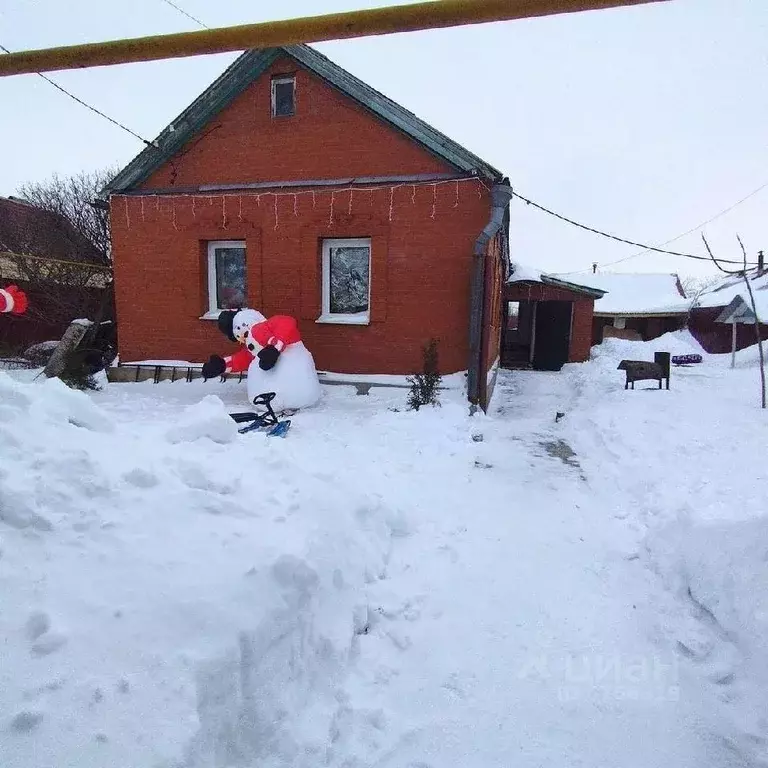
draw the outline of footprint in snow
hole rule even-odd
[[[154,487],[158,484],[159,480],[156,474],[150,471],[145,470],[141,468],[134,468],[123,475],[124,481],[138,488],[147,489]]]
[[[43,713],[36,710],[22,710],[13,717],[10,722],[10,729],[18,733],[28,733],[36,729],[44,719]]]
[[[67,637],[62,632],[51,631],[51,619],[49,614],[44,611],[33,611],[28,618],[25,627],[26,634],[31,644],[31,653],[36,656],[46,656],[61,648],[67,641]]]

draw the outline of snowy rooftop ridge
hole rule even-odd
[[[507,280],[507,284],[511,284],[523,282],[532,282],[541,283],[596,295],[604,293],[603,289],[580,281],[578,282],[568,279],[567,276],[560,276],[553,274],[544,272],[534,267],[518,262],[511,262],[511,273]]]
[[[605,291],[605,295],[595,301],[595,315],[639,315],[686,314],[690,307],[691,301],[684,296],[680,287],[678,275],[673,273],[595,273],[579,279],[582,283]]]
[[[748,305],[751,305],[749,295],[742,274],[724,276],[718,283],[703,291],[697,298],[695,302],[695,307],[706,308],[726,307],[738,296]],[[751,283],[757,309],[758,318],[764,323],[768,319],[768,272],[759,275],[755,270],[747,274]]]

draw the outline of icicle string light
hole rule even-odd
[[[371,204],[373,208],[376,192],[389,189],[389,221],[394,221],[395,205],[395,194],[399,188],[411,188],[411,204],[416,205],[417,186],[432,187],[433,197],[430,218],[435,220],[437,211],[437,187],[446,184],[455,185],[455,200],[453,208],[459,207],[460,197],[460,184],[467,182],[479,184],[481,188],[476,190],[481,199],[484,191],[490,188],[484,181],[475,177],[418,183],[409,182],[392,185],[381,185],[366,187],[347,187],[329,190],[330,204],[328,226],[332,227],[333,221],[336,195],[348,193],[347,214],[352,216],[354,192],[368,192]],[[294,217],[299,215],[299,196],[311,194],[313,209],[317,208],[317,195],[326,193],[315,189],[295,192],[264,192],[249,194],[238,193],[238,221],[243,222],[243,196],[255,198],[257,206],[261,208],[261,197],[272,196],[273,200],[274,230],[279,229],[279,198],[292,198]],[[179,198],[185,200],[191,197],[192,217],[197,218],[197,195],[171,195],[173,228],[179,230],[176,214],[176,203]],[[228,228],[226,205],[227,194],[220,195],[222,210],[222,228]],[[124,196],[126,227],[131,226],[128,196]],[[212,207],[219,197],[207,195],[202,197]],[[159,211],[161,195],[153,195],[157,211]],[[141,197],[141,210],[142,222],[145,217],[144,197]]]

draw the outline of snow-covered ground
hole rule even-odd
[[[553,768],[704,768],[768,764],[768,519],[763,510],[765,418],[760,409],[754,350],[743,351],[737,370],[709,355],[700,366],[673,370],[670,392],[647,382],[625,392],[620,358],[652,359],[653,350],[694,351],[691,338],[682,332],[646,344],[612,340],[595,350],[594,361],[555,373],[501,372],[491,414],[470,417],[457,390],[444,391],[442,408],[404,413],[405,391],[379,388],[359,397],[351,386],[326,386],[319,406],[295,415],[286,439],[239,434],[226,412],[243,409],[244,383],[113,384],[94,394],[77,393],[25,371],[0,372],[0,763],[3,768],[227,768],[240,765],[264,768],[507,768],[514,765]]]

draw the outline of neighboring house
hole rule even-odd
[[[678,276],[674,274],[630,273],[597,273],[584,276],[583,282],[605,291],[605,296],[595,301],[592,331],[592,345],[599,344],[605,338],[614,337],[632,340],[650,340],[684,327],[691,303],[686,297]]]
[[[499,171],[306,45],[246,51],[103,190],[110,203],[121,362],[168,358],[202,362],[211,354],[231,351],[214,322],[222,309],[246,304],[268,314],[293,314],[320,371],[351,374],[410,374],[423,368],[422,347],[433,337],[438,338],[441,373],[468,371],[469,399],[484,406],[489,398],[489,375],[498,356],[501,327],[501,287],[507,265],[509,184]]]
[[[718,321],[727,307],[752,311],[750,298],[742,274],[727,276],[712,286],[701,292],[695,300],[690,312],[688,327],[692,334],[708,353],[721,353],[730,352],[732,348],[732,326]],[[763,340],[768,339],[768,272],[760,269],[748,272],[757,308],[757,317],[760,322],[760,333]],[[736,334],[736,349],[742,349],[757,343],[754,324],[745,324],[737,323]]]
[[[111,271],[97,250],[65,218],[40,208],[22,199],[0,197],[0,286],[14,283],[24,290],[29,300],[29,309],[22,317],[3,317],[0,323],[0,349],[15,352],[34,342],[59,339],[71,320],[91,314],[99,309],[105,300]]]
[[[582,362],[589,359],[590,353],[594,303],[604,295],[603,290],[561,278],[518,264],[513,264],[504,289],[504,326],[501,353],[501,366],[509,368],[532,368],[538,370],[559,370],[566,362]]]

